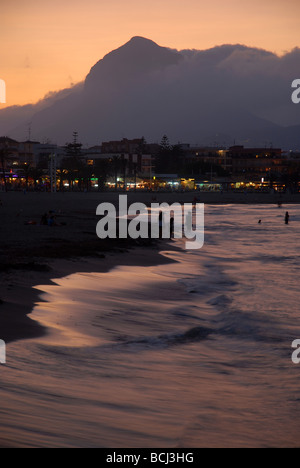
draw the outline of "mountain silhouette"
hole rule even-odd
[[[280,57],[270,52],[241,45],[225,45],[206,50],[185,50],[179,51],[160,46],[151,40],[134,36],[129,42],[108,54],[93,66],[83,82],[69,89],[50,94],[36,105],[6,108],[0,111],[0,133],[19,139],[26,139],[29,122],[33,137],[42,141],[46,138],[62,145],[71,139],[73,131],[78,131],[82,143],[93,145],[109,139],[144,137],[150,142],[160,141],[163,134],[167,134],[171,142],[189,142],[193,144],[208,144],[230,145],[234,142],[248,146],[279,146],[286,149],[300,149],[300,107],[291,102],[291,84],[297,75],[300,63],[300,50],[296,49]]]
[[[143,76],[156,70],[162,70],[168,66],[178,64],[183,58],[181,54],[175,51],[159,46],[152,41],[141,37],[133,37],[130,41],[118,49],[108,54],[94,66],[92,68],[85,81],[86,88],[95,91],[103,82],[107,86],[112,85],[131,84],[139,79]]]

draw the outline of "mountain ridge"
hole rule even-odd
[[[225,144],[235,141],[241,144],[265,146],[267,142],[288,149],[300,149],[300,113],[291,100],[290,84],[300,64],[300,49],[295,49],[281,58],[269,51],[239,45],[226,44],[206,50],[177,50],[159,46],[154,41],[135,35],[128,42],[107,54],[91,68],[84,81],[73,87],[48,96],[35,105],[0,109],[0,133],[19,139],[25,139],[30,124],[34,139],[48,139],[64,145],[71,137],[74,130],[78,131],[83,143],[95,144],[109,139],[130,138],[144,135],[148,141],[160,141],[163,134],[168,134],[171,141],[210,144],[213,135],[227,135]]]

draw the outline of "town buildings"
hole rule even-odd
[[[221,147],[195,147],[188,144],[163,147],[156,143],[146,143],[143,138],[129,140],[125,138],[119,141],[108,141],[92,147],[84,148],[77,141],[77,133],[75,143],[62,147],[49,143],[42,143],[30,140],[19,142],[8,137],[0,137],[0,188],[7,190],[27,189],[36,190],[50,190],[54,170],[56,190],[107,190],[111,189],[172,190],[290,190],[299,191],[300,175],[300,153],[286,152],[279,148],[247,148],[243,146]]]

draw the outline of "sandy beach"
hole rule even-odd
[[[0,338],[7,342],[7,362],[2,366],[0,447],[244,447],[297,446],[299,421],[298,368],[291,361],[291,342],[299,336],[299,293],[298,282],[299,255],[297,243],[300,214],[298,205],[283,203],[282,210],[275,204],[207,204],[205,208],[205,246],[199,251],[186,251],[181,241],[150,242],[118,241],[100,241],[96,235],[96,206],[109,195],[81,194],[7,194],[1,199],[1,241]],[[57,226],[40,226],[41,215],[48,210],[55,212]],[[284,220],[285,210],[290,211],[290,225],[286,226]]]
[[[102,196],[87,197],[83,194],[60,195],[7,193],[1,195],[2,206],[0,207],[1,225],[0,237],[1,241],[0,254],[0,336],[7,343],[20,339],[34,338],[47,332],[30,318],[30,313],[39,297],[39,293],[33,286],[51,283],[51,278],[61,278],[76,272],[105,272],[117,265],[141,265],[148,266],[162,263],[166,261],[159,253],[157,244],[143,240],[100,240],[96,235],[96,208]],[[39,225],[43,212],[54,212],[56,225],[51,227]]]
[[[299,42],[300,2],[223,1],[201,2],[102,2],[95,0],[79,2],[35,0],[25,2],[2,2],[2,32],[0,96],[0,448],[101,448],[99,464],[123,463],[138,466],[184,463],[200,466],[201,448],[298,448],[300,428],[299,372],[300,368],[300,239],[300,46]]]
[[[298,230],[300,214],[298,205],[284,205],[281,210],[275,205],[205,205],[205,245],[200,251],[186,251],[181,240],[147,246],[110,244],[81,249],[90,239],[78,231],[76,243],[62,233],[68,223],[86,233],[94,230],[94,215],[59,200],[61,212],[57,219],[63,226],[50,227],[24,224],[35,213],[38,220],[42,205],[33,205],[34,196],[30,196],[20,217],[19,230],[30,236],[30,228],[37,239],[27,247],[21,234],[14,234],[18,255],[13,258],[11,246],[2,253],[3,262],[1,296],[5,302],[1,306],[1,333],[8,342],[6,364],[2,366],[0,447],[144,447],[298,447],[299,411],[299,366],[293,365],[291,343],[300,336],[298,273],[299,269]],[[286,209],[290,212],[290,224],[285,226],[284,217]],[[49,257],[51,239],[58,239]],[[40,256],[26,254],[29,250],[33,253],[35,247]],[[8,266],[8,257],[15,263]]]
[[[63,277],[77,271],[109,271],[114,265],[154,265],[167,261],[160,254],[156,244],[143,240],[101,240],[97,238],[95,230],[97,222],[96,209],[99,203],[106,202],[118,203],[119,193],[34,193],[10,192],[1,194],[0,218],[1,216],[0,245],[0,322],[1,338],[7,342],[38,336],[46,332],[39,325],[31,320],[29,315],[39,294],[33,287],[41,283],[46,284],[53,278]],[[284,203],[299,203],[300,195],[278,194],[197,193],[198,202],[213,204],[233,203],[246,204],[277,204],[279,199]],[[176,202],[193,203],[195,193],[186,193],[128,193],[128,202],[140,201],[149,205],[154,201],[172,203]],[[40,226],[42,215],[50,211],[55,215],[55,226]]]

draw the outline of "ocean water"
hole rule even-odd
[[[171,249],[161,253],[170,259],[170,263],[153,267],[118,267],[107,273],[77,274],[58,280],[52,285],[39,285],[43,301],[36,305],[31,317],[49,328],[49,334],[41,338],[16,342],[7,346],[7,364],[1,367],[0,446],[49,447],[271,447],[295,447],[300,445],[300,365],[293,364],[291,343],[300,337],[300,293],[299,288],[300,252],[299,248],[300,206],[226,206],[205,206],[205,246],[199,251],[185,251],[183,241],[173,241]],[[286,209],[290,212],[291,219],[288,227],[283,223]]]

